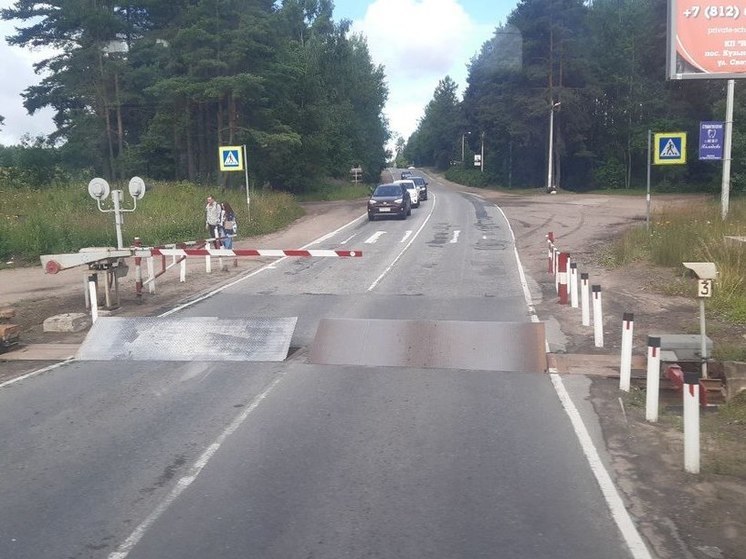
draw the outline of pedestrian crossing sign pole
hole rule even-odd
[[[219,158],[220,170],[225,172],[240,171],[244,171],[247,204],[248,212],[248,221],[250,221],[250,199],[248,173],[248,167],[246,163],[246,144],[239,146],[223,146],[219,147]]]
[[[657,133],[654,135],[655,139],[654,144],[654,165],[665,165],[686,164],[686,132],[677,132],[675,133]]]

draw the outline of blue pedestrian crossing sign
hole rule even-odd
[[[675,133],[657,133],[654,135],[655,139],[654,144],[654,165],[686,164],[686,132],[677,132]]]
[[[244,171],[243,150],[243,146],[223,146],[219,148],[219,153],[220,171]]]

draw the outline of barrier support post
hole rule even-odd
[[[154,270],[154,261],[153,257],[147,257],[148,281],[148,289],[151,294],[155,293],[155,278],[156,278]]]
[[[658,416],[660,379],[660,346],[661,342],[660,337],[648,336],[647,366],[646,387],[646,420],[650,422],[658,422]]]
[[[620,373],[620,383],[619,387],[621,391],[629,392],[631,379],[631,366],[633,343],[634,319],[633,313],[623,313],[623,320],[621,350]]]
[[[142,290],[143,286],[142,275],[142,267],[141,265],[142,257],[138,256],[134,256],[135,270],[135,276],[136,298],[139,303],[143,302],[142,301]],[[139,237],[135,237],[133,243],[136,250],[141,249],[142,245],[141,239]]]
[[[700,474],[700,414],[699,393],[701,389],[700,385],[699,374],[696,372],[684,372],[683,400],[684,419],[684,454],[685,470],[689,473]]]
[[[97,278],[95,274],[93,274],[88,276],[88,286],[89,294],[91,305],[91,318],[93,323],[97,322],[98,316],[98,308],[97,283]]]

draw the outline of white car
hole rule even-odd
[[[402,180],[398,180],[393,182],[396,184],[400,184],[404,185],[410,195],[411,201],[411,207],[418,208],[420,204],[419,197],[419,190],[414,181],[406,179]]]

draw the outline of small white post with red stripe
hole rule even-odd
[[[658,416],[660,379],[660,348],[661,342],[660,337],[648,336],[647,366],[646,387],[646,420],[650,422],[658,422]]]
[[[684,454],[685,470],[689,473],[698,474],[700,472],[700,381],[698,372],[684,372],[683,401],[684,443]]]
[[[623,313],[623,322],[621,348],[620,375],[620,381],[619,388],[623,391],[629,392],[631,379],[631,367],[633,343],[634,319],[633,313]]]
[[[572,308],[578,308],[578,280],[577,263],[571,261],[570,266],[569,284],[570,292],[570,299]]]
[[[568,269],[569,253],[563,252],[559,252],[558,279],[558,286],[559,304],[569,304],[568,291]]]
[[[604,347],[603,315],[602,310],[601,285],[592,285],[593,303],[593,311],[594,333],[594,341],[595,347],[601,348]]]
[[[589,273],[580,273],[581,281],[581,308],[582,326],[590,326],[590,305],[589,282]]]
[[[91,315],[92,323],[96,322],[98,318],[98,306],[97,283],[97,279],[95,274],[93,274],[88,276],[88,289],[90,299]]]
[[[555,282],[555,289],[556,293],[559,293],[559,272],[558,274],[559,266],[559,255],[560,251],[555,247],[553,247],[553,271]]]
[[[553,273],[554,269],[554,232],[548,232],[546,236],[548,249],[548,273]]]

